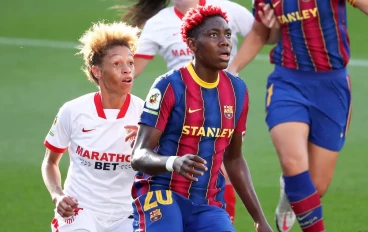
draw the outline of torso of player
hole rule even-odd
[[[293,1],[279,0],[267,0],[265,1],[272,4],[282,29],[282,36],[276,47],[272,51],[270,55],[272,63],[294,69],[306,71],[326,71],[344,69],[348,62],[350,55],[349,42],[349,38],[347,30],[346,9],[345,0],[297,0]]]
[[[100,219],[116,220],[128,216],[132,214],[131,200],[131,186],[135,173],[131,167],[131,152],[130,141],[125,142],[126,137],[130,132],[123,127],[129,125],[137,125],[141,113],[143,108],[143,101],[135,96],[129,95],[129,104],[125,104],[121,110],[103,110],[99,93],[93,93],[82,97],[70,103],[71,111],[71,136],[68,150],[70,157],[70,165],[64,187],[65,193],[74,197],[79,201],[81,207],[85,207],[93,210]]]
[[[170,189],[199,204],[209,204],[222,207],[222,199],[217,195],[224,187],[225,181],[220,169],[223,159],[224,152],[229,144],[234,133],[239,133],[237,125],[246,99],[246,88],[244,82],[235,77],[229,77],[227,73],[221,71],[217,83],[204,83],[195,73],[191,64],[173,72],[165,77],[170,84],[163,88],[161,83],[148,94],[144,111],[142,115],[142,123],[152,125],[163,132],[156,151],[159,155],[172,156],[182,156],[186,154],[198,155],[207,161],[208,171],[202,176],[198,176],[198,182],[191,182],[174,172],[149,177],[141,176],[137,178],[149,179],[150,190],[161,189]],[[158,109],[157,105],[161,100],[161,105],[171,105],[170,115],[166,122],[162,107],[156,120],[155,115]],[[133,188],[133,198],[145,193],[141,191],[143,187]],[[244,127],[240,133],[245,129],[245,121]],[[148,183],[144,181],[140,184]]]
[[[193,59],[193,53],[182,40],[181,31],[181,27],[183,14],[181,13],[172,6],[161,11],[146,23],[155,28],[152,30],[155,34],[153,39],[157,45],[159,53],[164,59],[166,61],[168,70],[177,69],[184,66]],[[232,6],[229,6],[229,2],[224,0],[206,0],[201,2],[207,5],[211,4],[221,6],[224,11],[228,11],[229,26],[232,30],[232,41],[233,47],[230,56],[231,60],[236,54],[238,41],[237,34],[242,34],[234,23],[230,23],[235,21],[234,17],[236,17],[235,13],[231,13]],[[138,49],[137,57],[141,56],[148,58],[154,58],[149,54],[144,54],[143,50]],[[244,26],[248,25],[245,21]],[[251,18],[252,22],[253,22],[253,18]]]

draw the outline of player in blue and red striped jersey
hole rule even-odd
[[[297,0],[293,1],[275,0],[255,0],[254,4],[256,7],[254,11],[256,19],[252,30],[245,39],[240,50],[228,70],[233,73],[237,73],[248,63],[253,59],[263,46],[270,29],[261,23],[265,12],[273,11],[279,20],[274,25],[281,28],[281,37],[277,45],[270,53],[271,63],[275,64],[275,71],[268,77],[266,104],[267,114],[266,119],[274,145],[278,154],[283,173],[280,179],[281,189],[281,196],[276,211],[276,220],[279,231],[289,231],[297,218],[303,231],[314,232],[325,231],[322,213],[322,205],[320,199],[326,192],[328,187],[331,183],[338,155],[343,146],[348,128],[351,114],[351,90],[350,79],[346,67],[350,57],[349,38],[347,31],[346,10],[347,2],[367,13],[368,9],[368,2],[363,0]]]
[[[225,210],[224,194],[225,180],[220,168],[223,161],[231,181],[244,204],[254,220],[257,231],[267,232],[272,231],[265,218],[253,187],[248,167],[242,155],[242,134],[245,130],[249,99],[246,85],[241,79],[223,71],[228,65],[231,49],[231,31],[227,23],[226,14],[218,7],[210,5],[189,10],[183,19],[182,37],[194,54],[194,60],[185,67],[171,71],[157,79],[148,94],[141,119],[140,126],[133,151],[132,167],[138,171],[132,190],[134,213],[134,231],[159,232],[163,231],[178,232],[210,232],[235,231],[228,215]]]

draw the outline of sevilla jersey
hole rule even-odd
[[[128,95],[124,104],[120,110],[116,109],[102,109],[100,93],[91,93],[68,102],[61,107],[45,140],[45,146],[51,150],[58,153],[63,153],[67,149],[70,156],[70,164],[67,176],[64,185],[64,193],[75,198],[79,201],[80,207],[89,209],[95,212],[99,219],[106,220],[115,220],[123,218],[132,214],[131,184],[133,181],[135,173],[131,167],[131,151],[130,142],[125,142],[125,139],[129,132],[123,127],[127,125],[138,125],[138,121],[143,108],[144,101],[134,95]]]
[[[249,100],[246,85],[241,79],[223,71],[219,72],[218,80],[214,83],[207,83],[200,79],[195,72],[191,62],[189,65],[178,70],[173,70],[156,80],[147,97],[141,119],[139,123],[154,127],[163,133],[154,152],[164,156],[182,156],[186,154],[195,154],[206,160],[208,169],[203,176],[198,176],[198,182],[191,182],[175,172],[166,173],[152,176],[138,172],[132,189],[133,198],[139,197],[149,191],[169,189],[176,192],[198,204],[208,204],[223,207],[223,199],[225,180],[220,168],[223,160],[224,151],[228,146],[234,133],[241,133],[245,131]]]
[[[276,16],[281,24],[282,36],[277,45],[270,53],[271,63],[289,68],[307,71],[325,71],[336,70],[345,68],[349,60],[350,52],[349,38],[347,28],[346,4],[347,0],[295,0],[291,1],[281,0],[254,0],[254,6],[257,6],[255,13],[256,20],[260,21],[258,14],[259,9],[258,5],[261,1],[272,5],[275,11]],[[353,2],[353,0],[349,0],[348,2]]]
[[[173,6],[164,9],[147,21],[140,36],[138,51],[135,57],[138,57],[148,59],[153,59],[158,52],[166,61],[168,70],[175,69],[182,67],[189,63],[193,57],[193,53],[182,40],[180,32],[182,23],[182,19],[184,15]],[[245,36],[250,30],[254,21],[254,17],[250,11],[234,2],[222,0],[200,0],[200,5],[209,5],[209,4],[221,7],[223,11],[227,12],[227,16],[229,20],[229,25],[232,31],[232,38],[233,48],[230,55],[231,60],[237,52],[237,44],[238,42],[237,35]]]

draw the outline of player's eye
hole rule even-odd
[[[120,64],[119,62],[114,62],[114,66],[118,67]]]
[[[134,65],[134,62],[129,62],[129,65],[132,66]]]
[[[226,37],[231,38],[231,35],[233,34],[229,33],[226,33]]]
[[[212,33],[211,32],[210,37],[216,38],[217,37],[217,33]]]

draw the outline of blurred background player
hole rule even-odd
[[[45,184],[51,195],[53,201],[56,205],[55,217],[52,223],[52,231],[80,231],[99,232],[132,231],[132,212],[131,183],[135,173],[130,165],[131,141],[124,141],[126,137],[138,124],[138,119],[142,111],[144,102],[139,98],[130,94],[134,76],[134,60],[133,56],[137,47],[139,29],[121,22],[109,24],[99,23],[93,25],[80,39],[81,44],[79,53],[83,56],[85,64],[84,70],[89,80],[98,86],[99,92],[89,93],[66,103],[61,107],[45,140],[46,152],[42,167],[42,173]],[[59,162],[67,148],[70,156],[70,165],[64,188],[62,190]]]
[[[138,171],[132,191],[134,202],[134,230],[139,231],[184,231],[197,232],[235,231],[230,219],[224,208],[224,195],[225,181],[221,168],[222,161],[240,197],[253,219],[257,230],[263,232],[272,231],[265,218],[253,187],[248,167],[242,154],[242,134],[245,130],[249,99],[245,83],[241,79],[224,72],[229,61],[232,47],[231,30],[227,23],[227,17],[220,7],[208,5],[189,10],[183,18],[181,34],[184,41],[193,52],[194,61],[179,69],[173,70],[156,80],[147,97],[133,154],[132,167]]]
[[[147,65],[154,57],[158,53],[166,60],[168,70],[177,69],[186,65],[193,59],[193,53],[183,41],[180,35],[180,30],[183,16],[189,9],[197,6],[212,5],[220,6],[223,11],[227,13],[230,27],[232,31],[232,44],[234,45],[230,55],[230,61],[237,52],[238,35],[245,37],[251,29],[254,19],[252,13],[242,6],[234,2],[222,0],[172,0],[173,6],[168,6],[171,0],[138,0],[136,4],[129,8],[123,17],[123,21],[128,21],[133,25],[143,27],[140,37],[138,50],[135,56],[135,66],[136,68],[135,77],[141,74]],[[234,189],[228,179],[226,171],[223,169],[227,183],[225,193],[226,209],[233,221],[235,214],[235,206],[236,198]],[[267,43],[276,43],[278,31],[275,31],[270,37]]]
[[[350,57],[349,37],[347,31],[346,4],[349,3],[367,13],[368,9],[368,2],[363,0],[337,1],[316,0],[312,1],[298,0],[293,2],[280,0],[276,1],[255,0],[255,10],[256,20],[251,31],[245,39],[238,54],[228,68],[231,73],[237,73],[254,58],[264,45],[269,33],[269,28],[260,22],[264,12],[271,11],[275,13],[281,26],[281,38],[277,45],[270,53],[271,63],[275,64],[275,71],[268,77],[266,103],[267,114],[266,119],[274,145],[278,154],[283,174],[280,180],[281,191],[280,200],[276,210],[276,223],[279,230],[284,232],[289,231],[297,218],[303,231],[314,232],[325,231],[322,213],[322,205],[320,199],[326,192],[331,182],[336,164],[338,155],[344,144],[349,125],[351,113],[351,84],[346,67]]]

